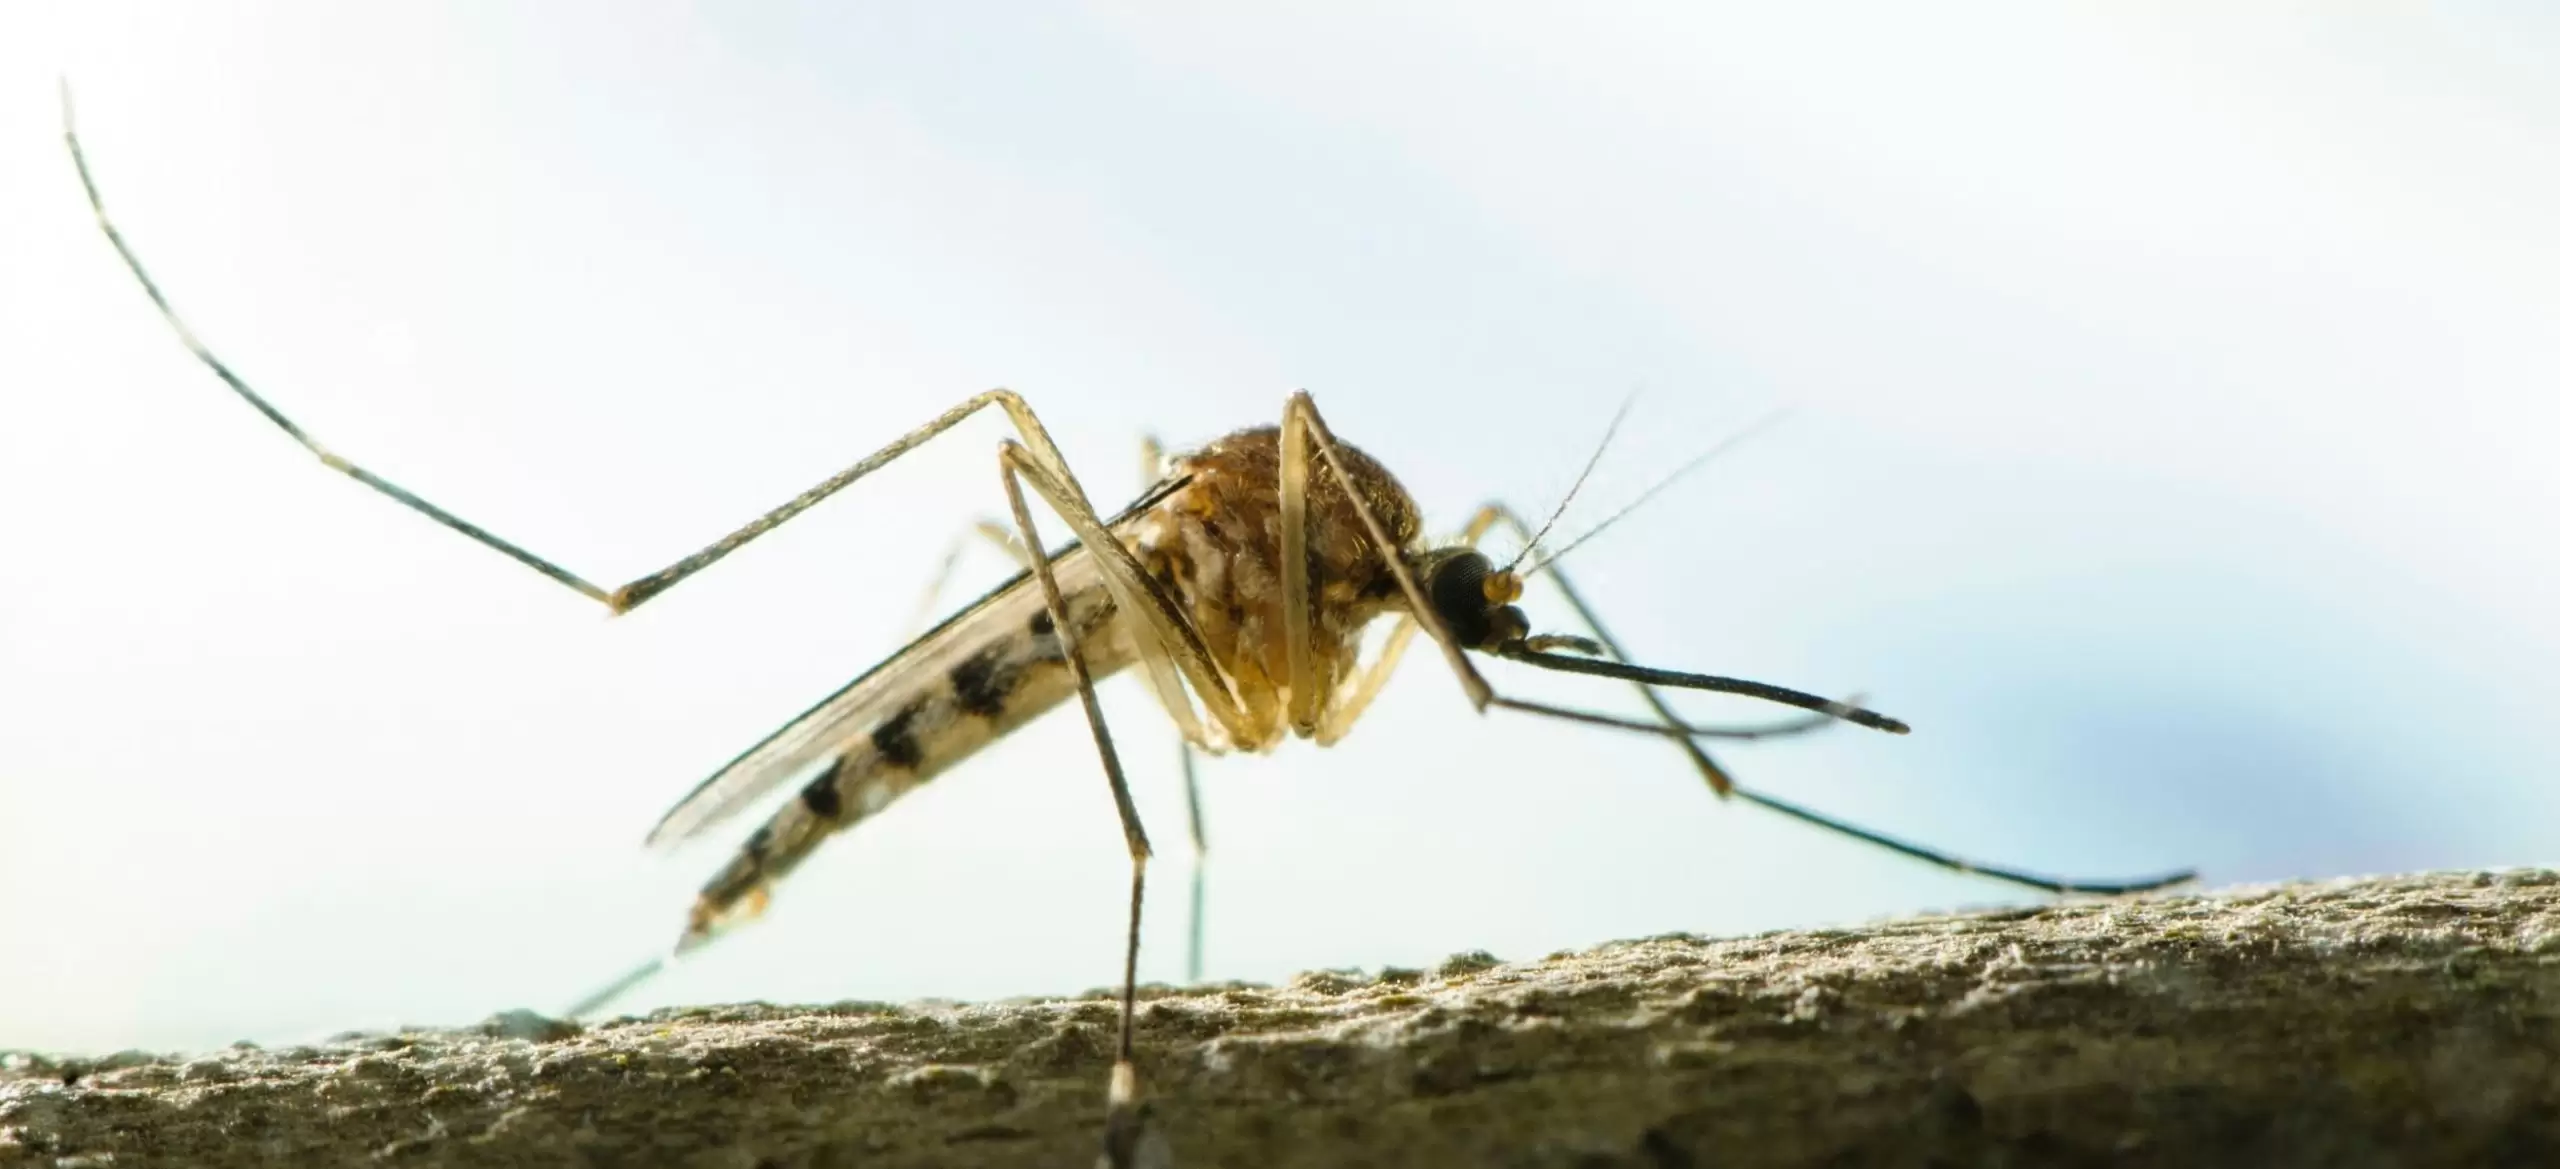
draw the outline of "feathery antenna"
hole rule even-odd
[[[1510,563],[1501,570],[1507,574],[1526,560],[1550,531],[1582,488],[1611,444],[1631,410],[1637,395],[1631,392],[1621,403],[1599,442],[1572,484],[1554,509]]]
[[[1728,451],[1745,440],[1765,431],[1792,413],[1792,409],[1781,409],[1766,415],[1690,460],[1641,493],[1637,498],[1561,548],[1539,560],[1520,575],[1525,579],[1559,560],[1570,551],[1586,543],[1678,481],[1715,457]]]

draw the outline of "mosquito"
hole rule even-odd
[[[2188,882],[2191,870],[2134,880],[2074,881],[1960,858],[1737,785],[1699,741],[1792,734],[1841,721],[1901,735],[1908,725],[1858,705],[1772,684],[1636,665],[1554,563],[1571,546],[1530,562],[1553,520],[1534,529],[1500,502],[1480,507],[1453,542],[1427,542],[1416,502],[1379,461],[1336,436],[1309,393],[1287,397],[1277,425],[1243,429],[1161,463],[1162,479],[1116,515],[1099,513],[1025,398],[1005,388],[977,393],[727,535],[659,570],[608,590],[328,450],[247,383],[186,325],[109,217],[76,133],[65,88],[64,140],[102,232],[181,343],[242,400],[330,468],[620,614],[636,608],[961,422],[992,408],[1012,425],[995,456],[1013,527],[990,532],[1024,563],[1022,572],[785,724],[706,778],[659,819],[646,840],[659,847],[698,837],[784,786],[798,785],[698,892],[672,950],[692,952],[764,908],[772,887],[824,843],[1008,733],[1073,699],[1081,706],[1120,825],[1130,871],[1115,1058],[1109,1073],[1100,1164],[1115,1169],[1168,1160],[1142,1109],[1134,1046],[1136,971],[1150,845],[1094,689],[1096,680],[1129,669],[1142,677],[1181,735],[1194,849],[1203,842],[1190,753],[1269,752],[1292,736],[1329,746],[1347,735],[1394,672],[1417,631],[1428,635],[1478,713],[1495,708],[1655,735],[1676,743],[1711,791],[1934,865],[2058,894],[2129,894]],[[1477,656],[1633,683],[1652,716],[1626,717],[1501,694],[1476,666]],[[1689,724],[1665,700],[1664,688],[1735,694],[1814,712],[1812,717],[1755,728]],[[1526,579],[1542,571],[1589,634],[1534,634],[1520,605]],[[1075,540],[1051,552],[1033,519],[1034,495],[1065,523]],[[1522,539],[1521,553],[1500,568],[1477,545],[1498,525]],[[1382,617],[1394,622],[1379,650],[1362,661],[1365,630]],[[592,1009],[658,968],[653,961],[585,1004]]]

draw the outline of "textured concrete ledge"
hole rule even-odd
[[[2420,876],[1915,920],[1724,941],[1664,937],[1511,966],[1465,956],[1428,972],[1303,976],[1285,987],[1225,986],[1151,993],[1141,1009],[1143,1053],[1159,1124],[1183,1169],[1217,1166],[2356,1166],[2560,1164],[2560,874],[2531,871]],[[1090,998],[961,1006],[732,1007],[675,1011],[580,1030],[523,1015],[470,1031],[400,1034],[317,1048],[229,1050],[194,1058],[0,1059],[0,1165],[225,1167],[259,1165],[1088,1166],[1094,1153],[1113,1004]]]

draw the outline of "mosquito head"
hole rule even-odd
[[[1523,593],[1522,573],[1495,566],[1484,554],[1462,545],[1431,550],[1409,566],[1437,618],[1457,646],[1546,670],[1621,679],[1642,684],[1740,695],[1814,711],[1829,717],[1896,734],[1909,732],[1908,724],[1849,703],[1766,683],[1647,667],[1622,660],[1604,638],[1567,634],[1532,635],[1526,614],[1514,604]],[[1495,696],[1492,701],[1515,709],[1660,733],[1663,726],[1622,720]],[[1672,723],[1676,736],[1699,733]],[[1673,717],[1667,709],[1656,706],[1667,720]]]
[[[1419,571],[1422,586],[1438,616],[1462,647],[1489,651],[1527,638],[1530,626],[1524,613],[1514,603],[1523,593],[1517,573],[1495,567],[1488,557],[1468,547],[1437,550],[1426,558]]]

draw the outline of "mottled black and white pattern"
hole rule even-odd
[[[1074,696],[1075,683],[1036,582],[1025,573],[921,640],[905,654],[851,684],[731,764],[721,775],[766,769],[813,744],[826,743],[797,798],[777,809],[703,889],[692,912],[685,943],[700,944],[730,915],[757,909],[768,886],[792,870],[830,835],[877,813],[910,790],[967,759],[985,745]],[[1089,668],[1099,678],[1124,667],[1135,657],[1109,593],[1094,579],[1063,594]],[[1061,578],[1091,575],[1068,571],[1082,558],[1070,556],[1058,561]],[[847,725],[866,711],[875,717],[865,730]],[[878,701],[852,702],[870,692]]]

